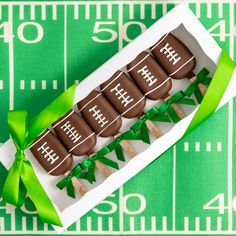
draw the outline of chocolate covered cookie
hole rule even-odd
[[[152,100],[164,99],[164,101],[168,100],[170,96],[169,92],[172,86],[171,77],[167,75],[163,68],[159,65],[149,53],[145,52],[141,52],[132,62],[127,65],[127,69],[131,76],[145,96]],[[172,104],[172,106],[178,115],[181,119],[185,117],[185,114],[180,107],[176,104]]]
[[[160,64],[168,74],[170,76],[175,79],[181,79],[191,74],[196,65],[196,60],[194,56],[186,46],[178,39],[172,34],[168,33],[165,35],[150,49],[154,56],[158,61]]]
[[[127,67],[128,71],[133,79],[145,96],[152,100],[157,100],[167,96],[172,86],[172,83],[170,78],[158,63],[153,59],[151,55],[146,52],[141,52],[132,62],[127,65]]]
[[[96,133],[97,134],[102,137],[108,137],[116,135],[119,131],[121,127],[122,123],[122,121],[118,113],[117,112],[103,95],[99,92],[95,90],[93,90],[87,97],[82,100],[77,104],[79,109],[83,116]]]
[[[52,134],[50,130],[46,130],[39,136],[31,146],[30,149],[34,156],[41,165],[49,174],[54,175],[60,175],[64,174],[71,168],[72,162],[72,158],[71,154],[67,151],[63,145],[59,140],[54,134]]]
[[[67,113],[61,118],[53,124],[53,127],[57,135],[64,144],[68,151],[75,155],[79,156],[87,154],[91,152],[96,144],[96,136],[95,134],[85,120],[78,114],[73,110],[72,110]]]
[[[101,90],[102,92],[118,112],[124,117],[129,118],[133,118],[143,113],[143,110],[145,106],[145,99],[142,93],[136,85],[129,79],[125,73],[121,71],[117,71],[111,78],[102,84],[101,85]]]
[[[171,78],[177,79],[188,78],[191,82],[195,82],[196,76],[193,72],[196,65],[196,59],[192,52],[187,48],[185,44],[172,34],[168,33],[162,37],[151,49],[154,56],[160,64],[165,70]],[[206,93],[208,87],[201,83],[198,86],[203,95]]]

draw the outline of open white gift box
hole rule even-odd
[[[157,139],[152,138],[151,145],[144,144],[140,146],[140,141],[134,141],[132,144],[138,155],[131,159],[127,157],[125,163],[118,161],[121,170],[116,171],[106,179],[96,171],[96,183],[90,184],[84,180],[80,181],[90,190],[82,197],[78,195],[75,199],[68,197],[65,190],[60,190],[56,187],[56,183],[62,178],[49,175],[45,172],[35,159],[30,151],[26,152],[37,176],[46,193],[54,204],[61,219],[63,227],[59,227],[53,226],[57,232],[61,232],[94,207],[101,201],[162,154],[182,137],[194,116],[199,106],[180,106],[188,116],[176,124],[170,123],[157,123],[164,134],[161,138]],[[76,88],[74,100],[74,104],[76,104],[102,83],[110,78],[117,70],[122,69],[130,62],[141,52],[146,50],[156,43],[160,38],[168,32],[172,32],[177,37],[186,44],[197,60],[197,65],[194,71],[197,74],[202,68],[206,68],[213,74],[218,63],[222,50],[184,3],[182,3],[154,24],[145,32],[132,42],[79,84]],[[15,148],[10,138],[0,149],[1,161],[6,168],[10,168],[14,160]],[[218,107],[218,109],[236,95],[236,91],[233,85],[236,85],[236,75],[235,72]],[[172,94],[187,87],[190,82],[186,79],[181,80],[173,80],[173,86],[170,92]],[[135,120],[122,118],[123,123],[121,132],[126,131]],[[98,150],[109,142],[110,138],[98,138],[96,150]],[[161,101],[148,101],[145,111],[154,104],[158,107]],[[86,159],[83,157],[74,157],[75,166],[80,161]],[[115,160],[115,156],[111,153],[110,158]]]

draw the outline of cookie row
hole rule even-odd
[[[56,135],[56,137],[49,129],[42,133],[35,141],[30,148],[34,156],[48,173],[54,175],[69,175],[73,161],[71,154],[78,156],[88,155],[88,157],[94,154],[94,148],[96,145],[96,135],[103,137],[115,137],[119,136],[119,131],[122,125],[122,121],[121,117],[130,118],[141,118],[144,114],[144,108],[146,104],[146,98],[153,100],[157,100],[161,99],[165,101],[170,97],[169,92],[172,87],[172,78],[176,79],[189,78],[191,82],[195,79],[193,72],[196,65],[196,60],[194,56],[184,44],[172,34],[168,33],[161,38],[154,46],[150,48],[151,54],[145,51],[140,53],[134,60],[127,65],[127,71],[118,71],[109,79],[100,86],[100,91],[94,90],[86,97],[77,104],[80,114],[77,113],[73,110],[70,111],[52,125]],[[147,121],[147,126],[155,137],[159,137],[163,134],[151,121]],[[136,153],[127,141],[122,141],[122,147],[130,157],[134,157]],[[111,173],[108,167],[96,160],[96,165],[104,176],[109,176]],[[186,117],[184,113],[175,103],[172,106],[180,118]],[[83,195],[86,191],[76,178],[73,185],[78,189]],[[202,84],[201,89],[203,93],[207,90]]]

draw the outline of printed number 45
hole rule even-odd
[[[229,209],[230,208],[236,211],[236,197],[234,197],[229,205],[226,205],[225,200],[225,195],[222,193],[219,194],[203,206],[203,209],[206,210],[217,210],[218,212],[218,214],[223,214],[225,213],[225,209]]]

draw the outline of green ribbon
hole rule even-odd
[[[146,132],[144,133],[138,133],[131,129],[121,134],[114,140],[109,144],[107,146],[112,152],[114,149],[118,160],[123,161],[125,161],[125,159],[122,147],[121,147],[120,143],[125,140],[140,140],[144,142],[147,142]],[[148,137],[148,142],[149,140],[149,135]]]
[[[8,113],[8,123],[10,131],[12,138],[17,150],[13,164],[9,171],[8,175],[3,188],[3,199],[8,202],[20,208],[24,203],[26,198],[27,192],[32,200],[42,220],[51,224],[62,226],[60,219],[52,203],[45,192],[35,174],[31,164],[24,154],[24,150],[28,148],[29,145],[28,140],[28,119],[26,111],[14,111]]]
[[[81,163],[82,169],[84,169],[88,168],[87,176],[86,177],[89,182],[92,183],[96,181],[95,175],[94,175],[96,164],[96,160],[97,160],[106,165],[118,170],[119,168],[119,167],[118,163],[108,158],[106,155],[110,153],[112,151],[106,146],[105,146],[94,154],[92,157],[87,159]]]
[[[116,150],[115,151],[117,159],[121,161],[125,161],[125,159],[122,147],[121,148],[120,142],[122,142],[124,140],[134,140],[135,138],[136,137],[134,132],[128,132],[130,131],[126,132],[121,134],[109,144],[107,146],[110,151]]]
[[[165,114],[163,113],[168,112],[169,115],[171,119],[174,123],[176,123],[181,120],[180,119],[177,113],[176,113],[174,109],[171,105],[174,103],[189,105],[196,105],[195,101],[194,100],[189,98],[185,98],[186,95],[185,94],[183,91],[179,91],[173,95],[158,108],[160,114]]]
[[[82,179],[87,179],[86,173],[82,171],[84,170],[82,168],[79,162],[73,169],[69,175],[64,178],[59,182],[55,185],[61,190],[64,189],[66,186],[67,193],[69,197],[75,198],[75,193],[72,181],[73,176],[74,177]]]
[[[122,147],[121,148],[120,142],[124,140],[140,140],[144,141],[145,139],[143,140],[143,136],[139,133],[135,132],[132,130],[128,130],[127,132],[123,133],[111,142],[111,143],[104,147],[91,157],[78,164],[76,167],[74,167],[70,174],[64,178],[59,182],[58,182],[56,186],[61,190],[65,188],[66,186],[68,196],[75,198],[75,192],[72,183],[72,178],[74,177],[86,179],[91,183],[95,182],[96,180],[94,173],[95,171],[96,165],[95,161],[98,160],[104,164],[111,167],[115,169],[119,169],[119,167],[117,163],[106,157],[106,155],[110,153],[115,150],[116,155],[118,160],[125,161],[125,159]],[[83,170],[85,170],[88,169],[87,173]],[[169,118],[165,118],[164,120],[168,119]]]
[[[197,100],[200,105],[202,101],[204,95],[201,92],[198,86],[201,83],[205,85],[209,85],[212,79],[207,77],[209,73],[209,71],[205,68],[201,70],[196,77],[196,80],[184,91],[185,95],[189,97],[194,93]]]
[[[168,113],[174,123],[180,122],[180,118],[171,105],[174,103],[176,104],[191,105],[196,105],[195,101],[193,99],[187,98],[185,96],[189,97],[194,93],[199,104],[200,103],[202,102],[203,96],[198,86],[199,83],[202,83],[208,86],[211,80],[212,79],[206,77],[209,73],[209,71],[208,70],[204,68],[204,69],[200,71],[198,75],[196,76],[196,80],[184,91],[179,91],[172,96],[165,102],[160,106],[159,110],[162,114],[166,112]]]
[[[168,116],[162,113],[162,115],[160,112],[158,108],[156,107],[154,107],[152,108],[143,115],[145,116],[142,117],[132,125],[130,129],[139,135],[139,139],[145,142],[146,143],[150,144],[150,140],[149,133],[146,123],[147,120],[163,122],[171,122],[171,121]]]
[[[67,90],[34,118],[28,123],[27,111],[10,111],[8,114],[8,124],[10,133],[16,149],[15,159],[10,169],[3,187],[3,196],[4,200],[18,207],[22,206],[25,201],[27,193],[28,193],[36,208],[42,221],[49,224],[53,224],[58,226],[62,226],[60,219],[52,203],[45,192],[35,174],[30,162],[25,156],[24,151],[34,142],[35,138],[49,126],[72,108],[75,89],[75,85]]]
[[[232,60],[223,49],[222,53],[216,70],[210,85],[204,97],[200,106],[186,131],[184,136],[191,132],[194,129],[200,124],[207,119],[210,115],[214,113],[222,98],[233,74],[236,66],[234,62]]]

